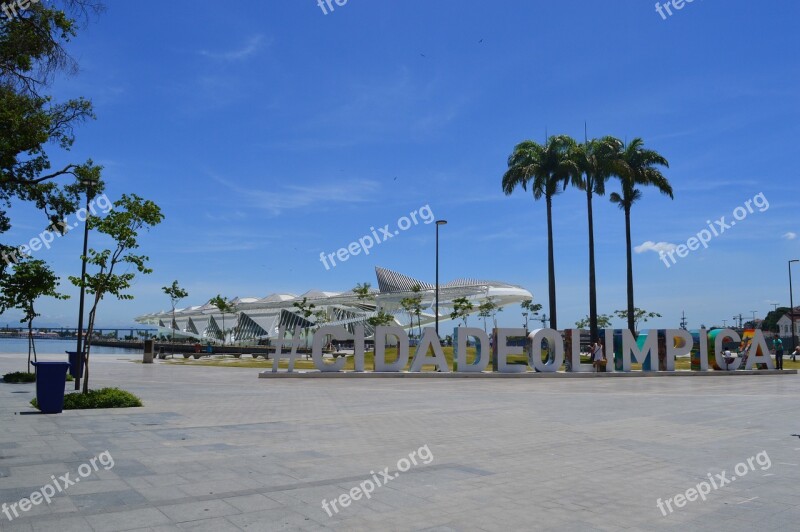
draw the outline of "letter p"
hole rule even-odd
[[[706,499],[706,495],[710,494],[711,488],[711,487],[708,482],[702,482],[698,484],[697,484],[696,488],[702,500],[705,501]],[[705,487],[705,489],[702,488]]]
[[[697,233],[697,237],[702,245],[706,250],[708,247],[708,243],[712,240],[712,235],[710,231],[704,229]]]
[[[365,255],[369,255],[369,250],[374,246],[374,242],[371,236],[367,235],[359,239],[359,243],[363,250]],[[369,242],[369,245],[366,243]]]
[[[51,484],[47,484],[40,490],[47,504],[50,504],[52,498],[56,493],[55,489]]]
[[[375,487],[374,483],[370,480],[364,480],[360,485],[362,492],[366,495],[367,499],[371,499],[371,493],[374,491]],[[371,489],[367,489],[366,486],[368,483]]]

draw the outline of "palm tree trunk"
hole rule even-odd
[[[631,230],[630,219],[630,207],[625,207],[626,238],[627,254],[627,313],[628,329],[635,334],[634,309],[634,300],[632,256]]]
[[[550,329],[557,329],[556,291],[554,256],[552,217],[552,196],[546,196],[547,215],[548,249],[548,272],[549,304],[551,316],[550,321]]]
[[[589,252],[589,302],[590,334],[593,339],[598,338],[597,306],[596,295],[595,256],[593,229],[593,220],[592,191],[589,185],[587,175],[587,202],[588,224]]]

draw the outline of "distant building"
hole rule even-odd
[[[791,337],[792,335],[791,331],[792,315],[794,313],[795,336],[800,335],[800,307],[795,307],[791,313],[789,312],[785,313],[777,322],[778,332],[782,337]]]
[[[200,341],[220,341],[224,336],[227,343],[254,343],[261,340],[277,338],[281,326],[289,333],[307,328],[312,331],[320,325],[341,326],[352,332],[357,324],[363,325],[368,338],[374,335],[374,328],[366,321],[381,311],[395,316],[395,324],[410,330],[418,325],[415,315],[413,327],[401,307],[401,300],[414,295],[412,288],[419,285],[422,310],[419,319],[423,327],[435,323],[435,286],[387,269],[376,268],[378,290],[373,290],[368,297],[361,297],[352,291],[334,292],[312,290],[301,295],[287,294],[275,294],[265,297],[236,298],[233,302],[237,312],[223,316],[216,307],[208,304],[176,310],[174,319],[171,311],[162,311],[135,318],[138,323],[157,326],[162,335],[196,339]],[[498,281],[460,279],[439,286],[439,321],[449,320],[454,299],[466,297],[474,303],[473,313],[478,313],[478,305],[489,298],[500,307],[532,299],[531,293],[522,287]],[[292,304],[306,298],[308,304],[314,304],[313,313],[324,312],[324,319],[313,316],[305,319]]]

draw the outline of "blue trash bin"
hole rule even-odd
[[[83,374],[83,357],[78,356],[78,352],[66,351],[68,355],[69,366],[69,374],[74,378],[81,378]]]
[[[70,365],[68,362],[32,362],[36,369],[36,395],[39,408],[43,414],[55,414],[63,412],[66,373]]]

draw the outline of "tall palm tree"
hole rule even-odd
[[[654,186],[662,193],[673,199],[673,190],[668,180],[656,166],[670,167],[668,161],[658,152],[644,148],[644,141],[640,138],[635,138],[628,145],[624,147],[614,172],[620,181],[621,187],[621,194],[615,192],[610,195],[610,200],[624,210],[626,229],[627,264],[627,317],[629,330],[635,332],[632,255],[630,212],[632,207],[642,196],[641,191],[635,186]]]
[[[589,249],[589,324],[590,334],[593,339],[598,337],[598,321],[596,287],[594,238],[593,223],[593,195],[601,196],[605,194],[605,185],[612,174],[619,158],[623,147],[623,142],[609,135],[600,139],[587,140],[584,144],[575,145],[570,156],[574,166],[572,178],[572,184],[579,189],[585,191],[587,200],[588,231]]]
[[[567,135],[550,136],[544,146],[528,139],[517,145],[508,160],[508,169],[502,179],[503,192],[509,196],[519,185],[526,191],[529,183],[535,200],[545,198],[547,213],[548,263],[549,304],[551,317],[550,328],[557,329],[556,293],[552,217],[552,198],[565,188],[574,170],[574,165],[568,157],[576,142]]]

